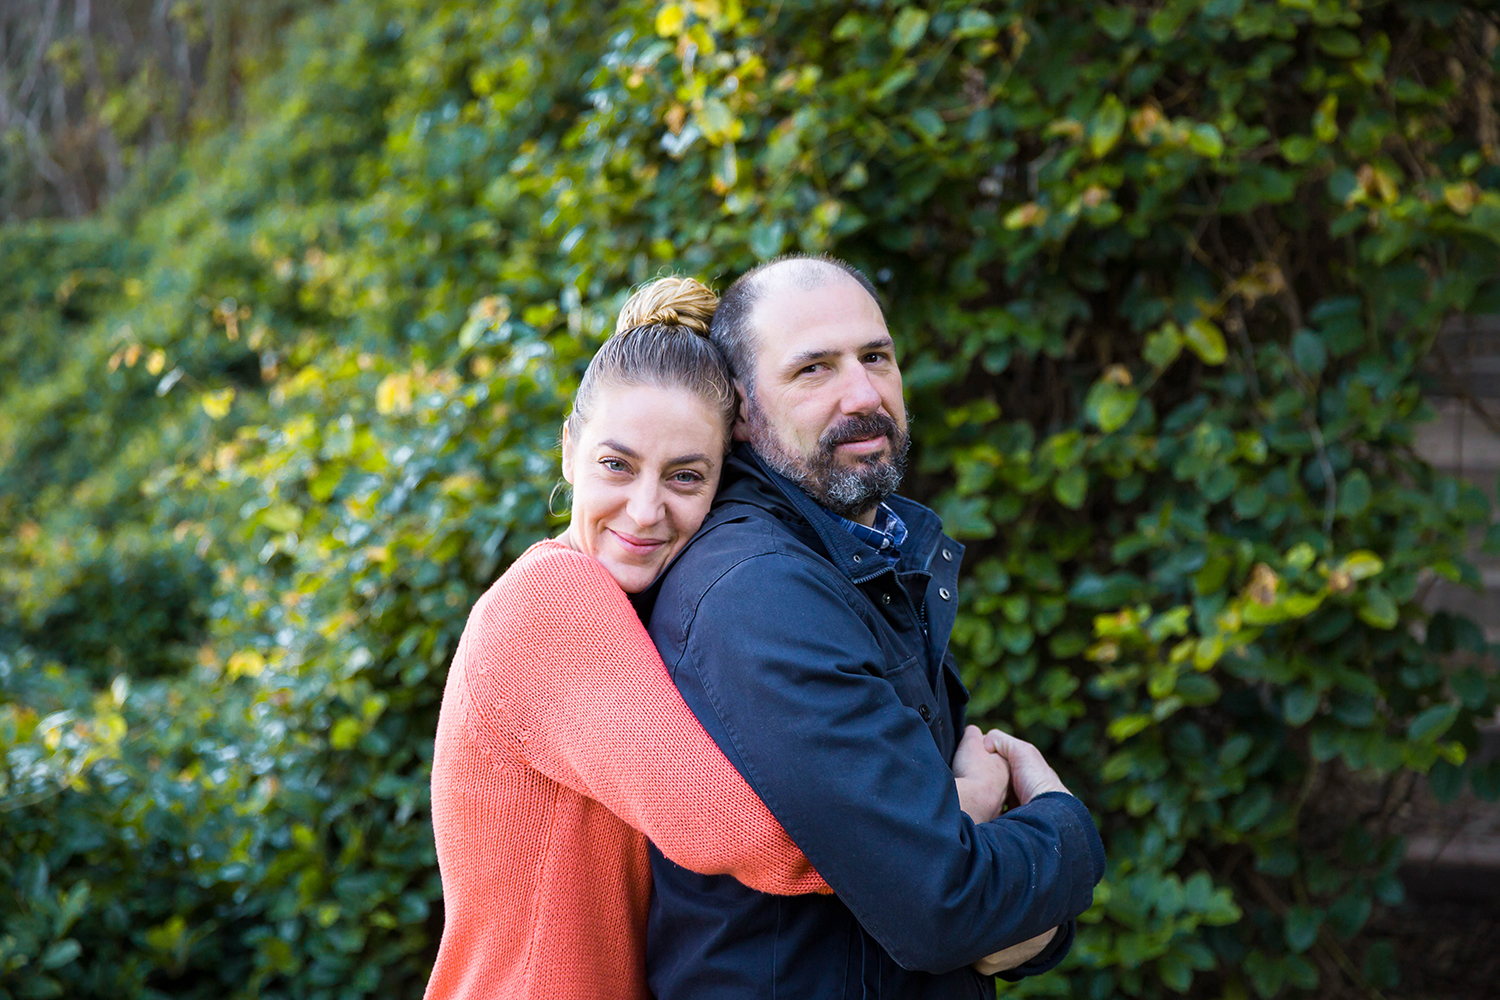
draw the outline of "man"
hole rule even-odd
[[[758,267],[727,289],[713,321],[713,338],[727,354],[741,400],[736,442],[713,513],[658,585],[649,630],[689,707],[836,892],[836,896],[774,897],[752,891],[729,877],[696,875],[653,853],[654,889],[648,935],[648,978],[658,1000],[718,998],[968,998],[994,995],[987,972],[1018,965],[1012,977],[1044,971],[1059,962],[1103,872],[1103,849],[1086,808],[1067,792],[1035,748],[997,732],[984,739],[1008,760],[1017,808],[979,825],[961,814],[950,765],[964,727],[965,691],[948,650],[962,547],[942,534],[936,514],[895,494],[909,440],[896,350],[868,279],[849,266],[825,259],[790,258]]]

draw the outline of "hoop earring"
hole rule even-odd
[[[571,513],[571,497],[568,498],[568,509],[560,513],[554,509],[554,504],[559,493],[569,489],[570,486],[565,479],[560,479],[555,485],[549,495],[547,506],[549,515],[553,517],[560,517]]]

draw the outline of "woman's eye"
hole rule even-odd
[[[614,458],[605,458],[600,460],[600,464],[608,470],[612,472],[624,472],[628,471],[628,467],[622,460]]]
[[[687,485],[692,485],[703,481],[703,477],[699,473],[688,471],[682,471],[674,474],[671,478],[676,483]]]

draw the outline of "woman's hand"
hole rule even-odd
[[[966,727],[962,740],[956,750],[952,767],[962,809],[977,823],[991,821],[999,815],[1009,790],[1010,780],[1010,766],[1005,756],[987,749],[984,735],[978,727],[971,725]]]

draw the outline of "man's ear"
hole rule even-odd
[[[732,430],[732,440],[749,443],[750,437],[747,421],[748,393],[743,383],[736,379],[733,384],[737,400],[737,407],[736,418]]]
[[[561,437],[562,443],[562,472],[564,480],[571,485],[574,481],[573,468],[574,448],[569,427],[569,420],[564,420],[562,427]]]

